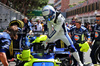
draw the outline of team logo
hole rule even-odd
[[[79,40],[79,36],[77,35],[75,35],[74,38],[77,42]]]
[[[97,38],[99,36],[98,32],[95,32],[95,37]]]

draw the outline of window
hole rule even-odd
[[[90,4],[90,11],[92,11],[92,4]]]
[[[84,7],[82,7],[82,13],[84,13]]]
[[[74,14],[74,9],[73,11],[73,16]]]
[[[74,16],[75,14],[75,9],[74,11]]]
[[[70,16],[70,12],[68,12],[66,13],[67,17]]]
[[[85,6],[85,12],[87,12],[87,6]]]
[[[70,10],[68,13],[69,17],[70,15]]]
[[[96,2],[96,10],[100,9],[99,8],[99,3]]]
[[[92,5],[92,11],[94,11],[94,2]]]
[[[79,12],[77,8],[77,10],[77,15]]]
[[[72,12],[71,10],[71,14],[72,16]]]
[[[71,16],[71,10],[69,13],[69,16]]]
[[[72,14],[73,16],[74,12],[72,9]]]
[[[67,16],[70,16],[70,12],[66,13],[69,15]]]
[[[80,13],[82,13],[82,8],[80,8]]]
[[[90,5],[88,5],[88,10],[90,13]]]
[[[74,16],[74,10],[72,11],[73,13]]]
[[[100,0],[97,5],[98,5],[99,11],[100,9]]]
[[[75,15],[77,12],[75,8],[75,10]]]
[[[80,14],[80,11],[78,7],[78,14]]]
[[[71,10],[69,13],[69,16],[71,16]]]
[[[70,16],[69,15],[68,11],[67,13],[66,11],[66,17]]]
[[[79,10],[79,15],[81,11],[80,12],[80,7]]]

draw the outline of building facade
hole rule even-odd
[[[81,2],[85,0],[54,0],[54,7],[58,10],[62,12],[65,12],[66,9],[70,8],[69,4],[70,5],[79,4],[77,3]]]
[[[81,21],[82,19],[82,23],[87,22],[93,23],[95,19],[95,15],[98,14],[100,14],[100,0],[55,0],[54,3],[54,7],[58,9],[57,10],[61,11],[62,12],[66,12],[66,20],[67,22],[71,22],[71,19],[74,17],[76,17],[80,19]]]
[[[82,22],[82,23],[87,22],[94,23],[95,18],[96,14],[99,14],[100,12],[100,1],[98,0],[86,0],[86,1],[75,6],[70,8],[66,9],[66,17],[67,15],[66,19],[67,17],[67,22],[71,22],[71,20],[74,16],[75,17],[79,18]]]
[[[84,1],[85,0],[69,0],[69,4],[74,5],[74,4],[78,5],[80,3]]]
[[[69,0],[54,0],[54,9],[55,7],[58,11],[65,12],[66,9],[69,8],[68,3],[69,5]]]

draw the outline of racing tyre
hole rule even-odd
[[[27,62],[23,62],[18,60],[17,59],[16,64],[15,66],[25,66],[23,65]]]
[[[95,53],[95,57],[98,63],[100,63],[100,46],[99,46],[96,51]]]

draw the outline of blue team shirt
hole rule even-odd
[[[87,36],[85,37],[90,38],[90,34],[87,29],[83,26],[82,26],[78,29],[79,28],[75,28],[77,27],[75,26],[71,28],[69,32],[71,33],[72,37],[71,37],[74,44],[76,43],[80,43],[86,39],[81,37],[83,36],[81,35]],[[83,39],[83,40],[82,41],[82,39]]]
[[[11,39],[9,34],[5,32],[0,32],[0,50],[1,48],[6,49],[4,48],[9,49],[9,47],[11,43]]]
[[[29,25],[30,30],[32,30],[32,26],[33,26],[31,22],[28,22],[28,27]]]
[[[97,25],[97,24],[93,26],[93,30],[92,31],[93,37],[96,41],[100,41],[100,25]]]
[[[27,22],[29,23],[24,23],[23,33],[24,32],[30,32],[28,31],[32,30],[32,26],[31,22]]]

